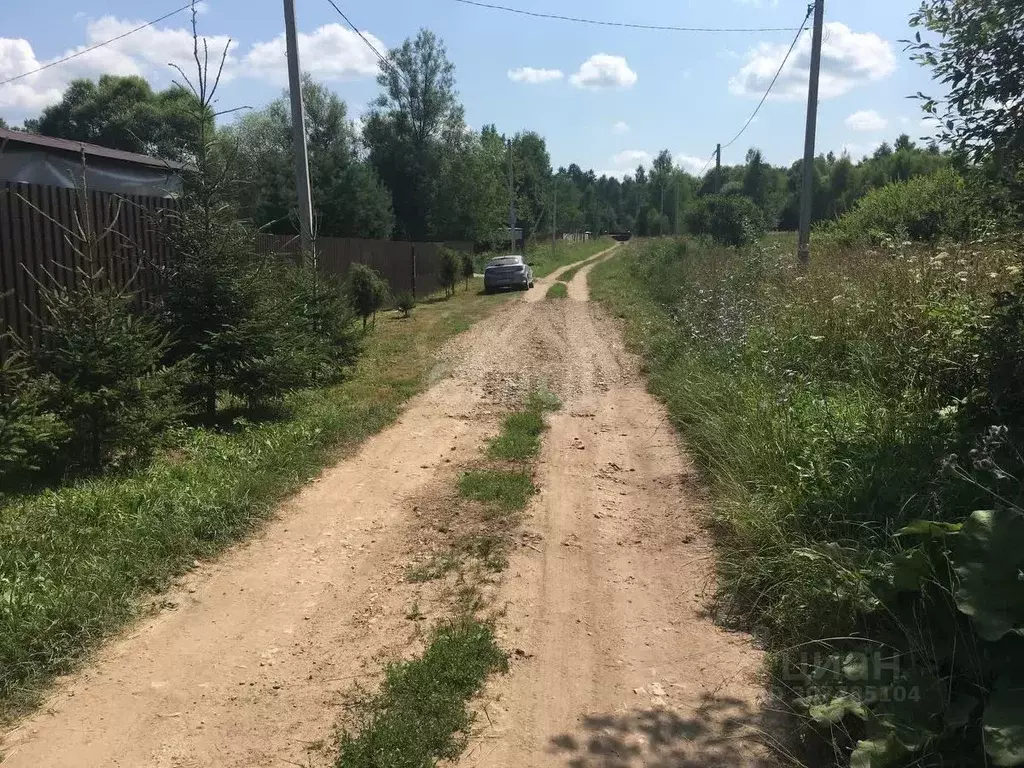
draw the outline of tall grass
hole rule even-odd
[[[628,338],[647,358],[651,390],[664,401],[716,493],[709,522],[718,540],[721,616],[758,630],[773,651],[779,691],[823,728],[835,757],[865,766],[985,762],[982,732],[999,678],[982,658],[1020,644],[1013,636],[987,647],[968,617],[954,548],[931,534],[965,535],[972,510],[1001,504],[1013,510],[1021,507],[1019,435],[985,431],[1002,416],[992,406],[994,293],[1014,285],[1021,267],[1013,249],[996,247],[862,251],[817,248],[810,269],[799,269],[790,249],[777,241],[740,251],[690,241],[638,243],[591,271],[591,294],[625,318]],[[851,682],[850,661],[880,648],[895,664]],[[880,704],[867,689],[915,691],[920,711]],[[953,718],[954,703],[966,712]],[[843,674],[826,675],[837,664]]]
[[[15,496],[0,496],[0,717],[11,714],[52,675],[68,671],[84,652],[137,613],[143,596],[163,588],[171,577],[251,531],[284,495],[294,490],[338,456],[392,421],[407,398],[426,386],[435,363],[434,350],[504,300],[469,291],[446,302],[423,305],[412,322],[391,316],[378,320],[355,371],[339,386],[300,392],[290,397],[277,417],[260,423],[237,418],[229,429],[183,429],[175,436],[174,447],[142,472],[84,480],[62,488]]]

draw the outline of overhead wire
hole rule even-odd
[[[807,21],[810,17],[813,10],[813,6],[809,7],[806,15],[799,29],[772,80],[757,106],[738,133],[728,142],[722,145],[723,150],[732,145],[745,131],[749,126],[765,102],[781,73],[806,27]]]
[[[114,37],[29,71],[0,81],[0,87],[59,65],[125,38],[148,27],[152,26],[173,16],[191,7],[193,3],[189,2],[175,10]]]
[[[391,69],[409,88],[409,84],[403,73],[397,68],[391,60],[380,53],[377,49],[356,26],[333,0],[326,0],[333,7],[346,23],[360,38],[378,58],[382,65]]]
[[[704,173],[710,165],[712,161],[717,153],[717,149],[712,151],[711,155],[697,175],[698,178],[702,177]]]
[[[657,24],[648,24],[602,20],[533,11],[474,0],[453,0],[459,3],[482,8],[507,12],[530,17],[563,21],[593,25],[657,31],[694,32],[711,33],[744,33],[793,31],[795,27],[692,27]]]

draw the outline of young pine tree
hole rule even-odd
[[[51,275],[38,285],[43,310],[38,320],[39,340],[34,349],[22,339],[21,353],[30,360],[48,411],[66,425],[69,436],[62,452],[68,465],[95,471],[110,464],[124,464],[147,459],[155,446],[159,434],[178,414],[179,369],[162,362],[170,342],[153,318],[135,310],[132,290],[109,279],[101,255],[101,243],[109,237],[120,214],[119,203],[112,212],[110,225],[102,233],[94,230],[87,189],[78,194],[79,206],[72,226],[63,230],[77,257],[73,287]]]
[[[193,98],[190,104],[198,138],[191,170],[186,173],[185,186],[171,232],[175,257],[163,280],[162,305],[166,327],[175,333],[172,359],[188,362],[189,374],[185,392],[189,407],[212,418],[216,413],[219,394],[226,393],[244,399],[251,407],[278,399],[287,391],[304,383],[301,358],[290,344],[293,327],[281,311],[286,301],[276,293],[271,265],[255,254],[255,233],[238,215],[233,203],[233,151],[218,139],[214,126],[212,105],[228,48],[223,53],[219,67],[212,77],[206,65],[205,40],[201,51],[193,8],[193,38],[197,70],[194,83],[182,70],[178,70]]]

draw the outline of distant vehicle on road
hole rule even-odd
[[[522,290],[526,290],[534,286],[534,276],[532,268],[521,255],[508,255],[491,259],[484,268],[484,283],[485,293],[491,293],[497,290],[518,288]]]

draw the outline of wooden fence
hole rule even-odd
[[[0,188],[0,335],[10,329],[24,339],[36,339],[36,319],[42,314],[38,286],[53,281],[73,288],[79,280],[79,268],[85,267],[86,245],[81,238],[81,232],[92,232],[98,239],[90,256],[117,285],[131,285],[145,302],[151,299],[158,267],[167,265],[172,257],[167,231],[174,201],[164,198],[115,195],[94,191],[84,195],[73,189],[3,182]],[[0,338],[0,355],[9,348],[9,340]]]
[[[97,246],[94,257],[116,284],[134,288],[144,306],[152,301],[160,268],[173,265],[174,254],[167,237],[176,205],[172,199],[118,195],[90,190],[86,200],[77,190],[0,181],[0,358],[10,350],[10,341],[2,336],[9,329],[24,339],[34,340],[41,308],[38,287],[52,280],[73,288],[82,259],[75,247],[76,220],[84,225],[88,211],[93,233],[106,233]],[[344,277],[352,263],[364,263],[376,269],[390,284],[395,295],[408,290],[421,298],[440,289],[437,273],[441,246],[472,252],[472,243],[427,243],[323,237],[317,240],[318,266],[322,273]],[[257,255],[295,259],[300,249],[295,236],[261,234],[256,237]]]

